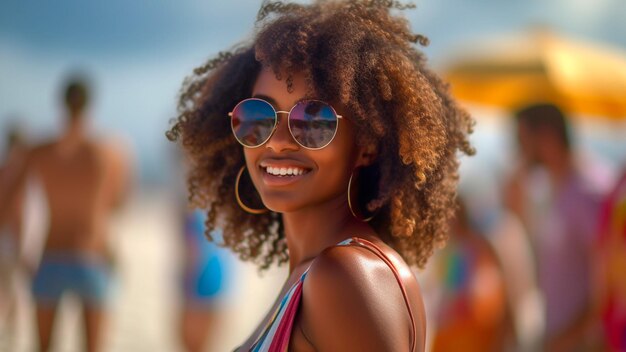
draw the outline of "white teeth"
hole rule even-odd
[[[305,170],[300,168],[294,167],[275,167],[267,166],[265,169],[267,173],[272,175],[279,176],[296,176],[301,175],[305,173]]]

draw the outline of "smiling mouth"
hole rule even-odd
[[[267,174],[274,176],[283,177],[290,177],[303,175],[309,172],[309,171],[303,168],[297,167],[279,167],[265,166],[267,167],[260,166]]]
[[[282,178],[286,178],[300,176],[305,175],[311,171],[311,169],[302,166],[294,165],[296,163],[279,163],[268,161],[262,161],[259,166],[263,173],[268,176]]]

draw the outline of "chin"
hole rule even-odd
[[[264,192],[262,195],[263,204],[270,210],[277,213],[286,213],[293,212],[306,207],[309,203],[303,200],[304,197],[293,194],[274,194],[277,192]]]

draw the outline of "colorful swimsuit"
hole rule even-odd
[[[303,284],[310,267],[310,265],[299,279],[290,289],[281,301],[280,305],[271,318],[261,334],[252,346],[250,351],[255,352],[283,352],[287,351],[292,330],[296,314],[298,310],[302,294]],[[401,280],[398,272],[386,255],[376,245],[371,242],[361,238],[354,237],[340,242],[337,246],[353,245],[362,247],[367,249],[383,260],[392,270],[396,279],[399,284],[410,315],[412,327],[412,338],[411,351],[415,351],[416,328],[413,316],[406,292]]]

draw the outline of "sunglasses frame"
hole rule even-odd
[[[339,126],[339,120],[344,118],[341,115],[337,114],[336,110],[329,104],[321,100],[311,99],[302,100],[298,102],[288,111],[277,111],[272,104],[265,100],[260,98],[247,98],[236,104],[232,111],[227,114],[231,119],[231,129],[235,138],[239,144],[247,148],[257,148],[262,146],[274,135],[279,123],[278,114],[287,114],[287,121],[288,129],[293,140],[301,147],[310,150],[319,150],[328,146],[334,139],[337,133]],[[336,116],[337,122],[332,138],[327,143],[320,147],[309,147],[302,144],[295,138],[291,128],[290,119],[291,114],[294,108],[300,104],[308,103],[311,102],[318,102],[324,104],[330,108],[335,116]],[[252,146],[246,145],[240,141],[235,132],[235,130],[232,117],[234,112],[240,104],[250,100],[255,100],[263,102],[269,105],[274,112],[274,125],[268,137],[256,146]]]

